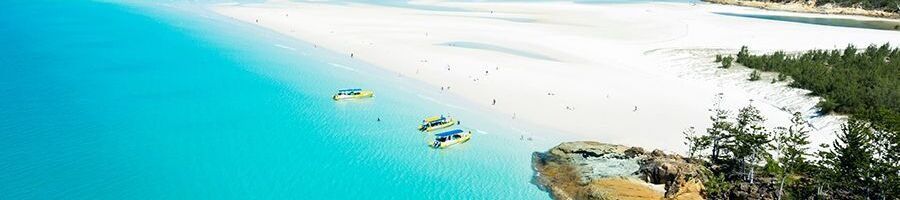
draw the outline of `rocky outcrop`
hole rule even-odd
[[[648,182],[656,184],[665,184],[665,197],[674,198],[679,197],[695,196],[699,199],[699,194],[702,189],[701,177],[702,169],[700,165],[690,163],[685,159],[677,155],[667,155],[657,150],[649,156],[642,159],[641,167],[638,173],[643,176],[642,179]],[[687,198],[691,200],[696,198]]]
[[[775,179],[771,178],[764,178],[762,179],[756,179],[756,184],[750,184],[746,182],[742,182],[738,183],[729,191],[728,196],[729,199],[748,199],[769,200],[773,200],[777,199],[777,183]]]
[[[677,155],[668,155],[659,150],[655,150],[649,153],[640,148],[586,141],[562,143],[546,152],[534,152],[533,157],[534,168],[536,172],[535,182],[552,195],[556,199],[702,199],[700,193],[703,188],[700,177],[702,168],[698,165],[692,164]]]

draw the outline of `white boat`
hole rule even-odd
[[[471,131],[464,131],[460,129],[456,129],[449,131],[435,134],[435,140],[428,146],[441,149],[449,147],[458,144],[464,143],[471,139],[472,134]]]
[[[337,92],[333,97],[333,100],[338,101],[338,100],[359,99],[366,98],[370,98],[374,96],[374,92],[369,90],[365,90],[357,88],[353,88],[355,89],[344,89],[338,90],[338,94]]]

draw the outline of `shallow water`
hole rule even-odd
[[[820,25],[831,26],[857,28],[861,28],[883,30],[887,30],[900,31],[900,22],[892,21],[866,20],[859,20],[839,18],[826,18],[804,17],[793,16],[775,15],[748,14],[734,13],[727,13],[715,12],[715,14],[728,16],[752,18],[770,20],[801,23]]]
[[[0,199],[365,199],[548,199],[548,195],[531,184],[530,152],[547,149],[557,141],[539,137],[534,127],[490,112],[418,82],[282,36],[181,4],[130,3],[126,4],[85,1],[8,1],[0,16],[0,77]],[[427,137],[414,129],[424,116],[443,113],[459,117],[465,127],[476,131],[472,141],[443,151],[426,148]],[[347,87],[371,88],[377,92],[374,99],[334,103],[329,97],[335,89]],[[535,140],[519,140],[524,135]]]

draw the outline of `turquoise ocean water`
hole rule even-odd
[[[0,11],[0,199],[447,199],[546,199],[550,197],[531,183],[530,152],[547,149],[557,141],[541,138],[526,142],[519,138],[537,129],[463,101],[424,84],[304,43],[208,13],[187,3],[166,3],[32,0],[6,1]],[[448,113],[460,118],[466,127],[477,129],[472,141],[449,150],[435,150],[426,147],[426,137],[414,129],[425,115]],[[335,103],[329,99],[334,89],[356,86],[375,89],[377,97],[371,100]]]

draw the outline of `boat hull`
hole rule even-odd
[[[333,100],[337,101],[342,100],[344,100],[361,99],[374,97],[374,92],[370,91],[363,91],[359,93],[361,94],[351,95],[335,95],[333,96]]]
[[[448,122],[448,123],[443,124],[435,126],[424,128],[420,126],[419,130],[421,130],[425,132],[430,132],[434,131],[451,127],[457,124],[458,122],[457,120],[450,118]]]
[[[443,142],[433,142],[430,144],[428,144],[428,146],[439,149],[443,149],[448,148],[455,145],[464,143],[470,140],[472,135],[470,131],[466,134],[462,135],[462,138],[457,139]]]

